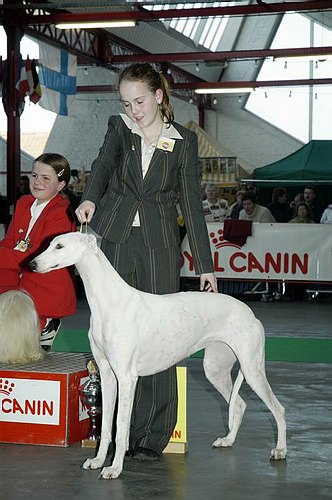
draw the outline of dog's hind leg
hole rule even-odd
[[[271,452],[270,458],[276,460],[285,459],[287,454],[286,437],[286,429],[285,410],[284,408],[274,394],[266,378],[265,369],[264,357],[258,360],[256,355],[256,363],[254,357],[250,365],[244,367],[241,363],[241,369],[248,384],[252,389],[261,399],[272,413],[276,422],[278,435],[276,448],[272,449]]]
[[[207,378],[229,404],[230,402],[233,389],[233,384],[231,375],[231,371],[236,359],[235,355],[228,345],[221,342],[206,346],[203,365],[205,373]],[[229,447],[233,445],[239,428],[241,424],[246,405],[242,398],[237,394],[232,405],[232,411],[229,411],[229,423],[228,421],[229,430],[228,434],[222,438],[217,438],[212,444],[213,447]]]
[[[100,372],[102,397],[102,420],[100,444],[96,458],[88,459],[83,463],[83,469],[97,469],[102,467],[105,461],[110,443],[112,439],[112,425],[117,393],[117,380],[106,358],[102,358],[96,353],[96,349],[93,349],[93,353]]]

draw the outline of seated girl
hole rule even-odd
[[[76,313],[76,292],[73,268],[67,268],[44,274],[33,273],[28,265],[31,260],[47,248],[51,240],[57,235],[77,230],[69,200],[61,192],[70,180],[71,171],[68,161],[61,155],[54,153],[44,153],[34,161],[30,181],[30,188],[31,194],[21,196],[17,202],[15,211],[4,239],[0,241],[0,293],[15,289],[21,289],[29,293],[33,299],[40,319],[41,331],[41,347],[46,350],[50,350],[60,326],[60,318]]]

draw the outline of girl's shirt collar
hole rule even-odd
[[[136,134],[140,136],[140,137],[144,139],[144,136],[142,131],[137,124],[126,115],[120,112],[120,116],[126,125],[131,131],[131,132]],[[168,128],[164,123],[163,128],[161,135],[163,137],[171,139],[183,139],[183,138],[176,128],[171,124]]]

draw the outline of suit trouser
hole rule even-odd
[[[101,248],[121,277],[129,284],[142,291],[159,294],[165,294],[179,291],[180,273],[180,252],[179,247],[150,249],[144,245],[140,228],[134,227],[129,238],[125,243],[119,244],[103,239],[101,244]],[[140,446],[151,449],[159,453],[166,447],[174,429],[177,418],[177,391],[176,366],[151,376],[139,377],[136,390],[131,420],[130,441],[130,449]],[[146,346],[147,351],[150,346]]]

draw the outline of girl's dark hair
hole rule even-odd
[[[38,162],[42,162],[48,165],[53,168],[58,177],[59,182],[65,181],[66,185],[69,183],[71,175],[71,171],[69,163],[67,159],[63,156],[59,154],[55,153],[44,153],[37,157],[34,161],[34,163]]]
[[[174,120],[174,112],[172,104],[170,102],[170,89],[167,81],[163,74],[155,69],[148,63],[136,63],[125,68],[120,74],[118,83],[119,87],[122,81],[136,81],[145,83],[151,92],[154,93],[159,89],[161,89],[163,93],[163,98],[160,107],[160,112],[163,119],[167,124],[171,124]]]

